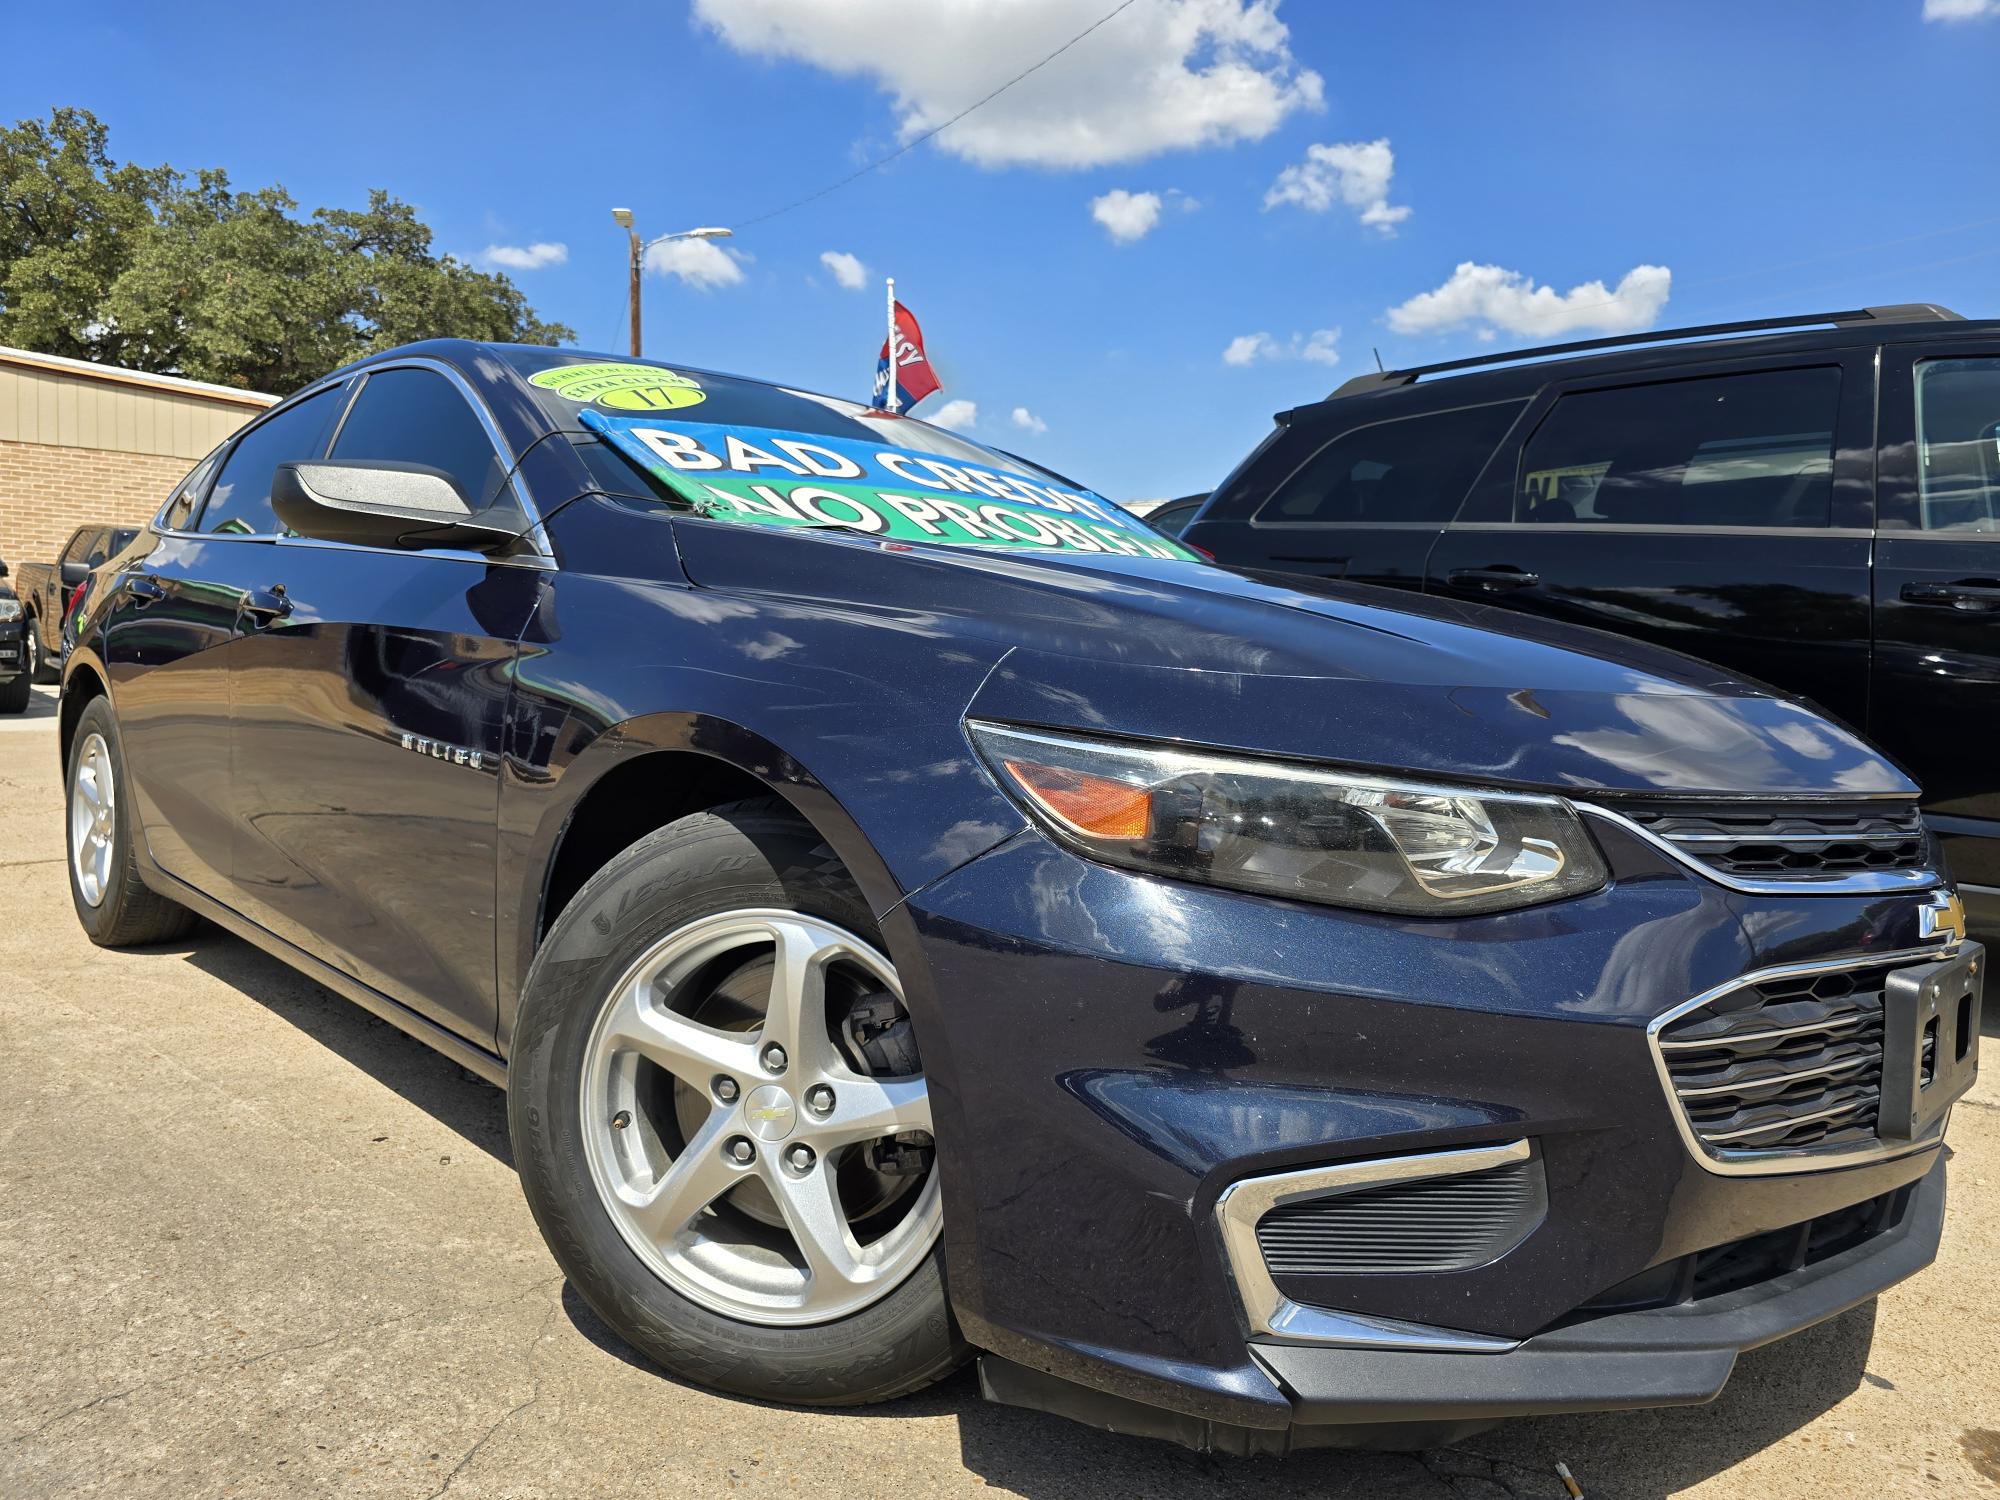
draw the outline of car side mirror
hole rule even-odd
[[[9,576],[10,572],[9,566],[4,559],[0,559],[0,579]]]
[[[71,588],[84,582],[90,571],[88,564],[82,561],[65,561],[60,564],[58,574],[61,584],[65,587]]]
[[[278,520],[297,534],[322,540],[401,549],[450,548],[492,552],[505,549],[518,535],[519,527],[485,521],[444,471],[412,463],[377,461],[341,463],[291,463],[278,465],[272,482],[271,503]]]

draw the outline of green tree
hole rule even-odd
[[[188,176],[171,168],[140,169],[111,161],[105,128],[85,110],[58,110],[47,123],[28,120],[0,133],[0,342],[281,394],[363,354],[422,338],[449,337],[552,344],[574,339],[572,329],[539,319],[509,279],[431,252],[431,233],[410,206],[375,190],[365,211],[323,208],[305,217],[281,186],[238,192],[219,169]]]

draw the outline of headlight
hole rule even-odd
[[[1105,863],[1270,895],[1403,914],[1471,914],[1520,907],[1592,891],[1606,882],[1604,862],[1573,809],[1560,798],[1409,783],[1340,771],[1128,743],[1065,737],[973,721],[967,725],[980,752],[1008,790],[1058,839]]]
[[[17,598],[0,598],[0,623],[10,622],[21,618],[23,611],[22,606]]]

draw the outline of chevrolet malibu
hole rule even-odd
[[[1983,966],[1901,772],[1844,728],[1787,699],[1646,645],[1461,604],[1224,572],[1059,474],[911,418],[727,375],[543,349],[437,341],[373,357],[291,396],[203,462],[96,581],[65,670],[60,719],[73,904],[100,945],[163,943],[202,917],[240,935],[506,1088],[513,1150],[532,1210],[562,1270],[609,1325],[670,1372],[745,1397],[821,1405],[883,1401],[977,1358],[988,1397],[1219,1451],[1437,1442],[1514,1414],[1702,1402],[1720,1391],[1739,1352],[1835,1315],[1926,1266],[1941,1235],[1947,1113],[1975,1071]]]

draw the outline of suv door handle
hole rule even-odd
[[[247,591],[239,607],[241,612],[258,618],[261,624],[269,625],[291,614],[293,606],[282,583],[271,585],[268,589]]]
[[[129,575],[125,581],[125,592],[131,598],[142,603],[162,601],[168,597],[168,590],[157,576],[148,574]]]
[[[1501,592],[1534,587],[1540,583],[1539,575],[1507,565],[1500,565],[1488,568],[1453,569],[1447,575],[1447,583],[1456,587],[1481,589],[1492,592]]]
[[[2000,586],[1984,582],[1962,581],[1947,584],[1908,582],[1901,587],[1901,599],[1908,603],[1952,608],[1965,611],[1982,611],[2000,609]]]

